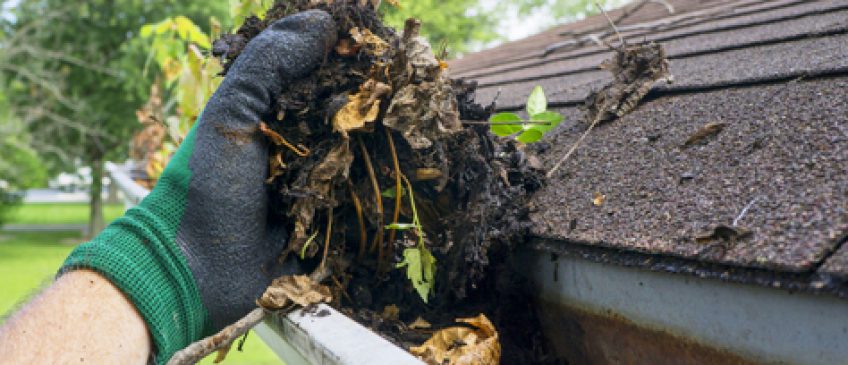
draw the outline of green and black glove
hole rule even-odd
[[[76,248],[67,259],[60,273],[82,268],[95,270],[109,279],[127,295],[146,321],[155,345],[156,363],[166,363],[175,352],[237,320],[255,307],[255,301],[274,277],[299,271],[296,262],[277,264],[276,259],[287,243],[287,234],[283,226],[269,219],[268,188],[264,182],[268,174],[268,144],[258,129],[261,119],[271,117],[272,104],[291,80],[305,76],[320,64],[336,41],[336,28],[331,17],[323,11],[307,11],[277,21],[250,42],[230,69],[227,76],[165,170],[153,191],[139,204],[109,226],[93,240]]]

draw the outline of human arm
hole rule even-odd
[[[0,363],[17,364],[39,363],[48,364],[90,363],[95,364],[146,364],[151,352],[151,343],[146,324],[131,302],[110,282],[95,272],[87,270],[76,270],[62,276],[7,321],[0,329]]]

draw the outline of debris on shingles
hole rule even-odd
[[[636,108],[641,100],[651,89],[658,80],[665,79],[668,83],[672,80],[664,48],[660,44],[654,43],[640,44],[629,46],[622,40],[621,47],[613,48],[615,52],[612,58],[601,63],[600,67],[607,70],[613,74],[613,81],[608,84],[598,91],[590,94],[585,101],[587,112],[585,120],[589,125],[583,133],[566,153],[546,174],[548,178],[552,177],[577,149],[580,144],[599,123],[622,117]]]
[[[495,365],[500,363],[501,347],[498,338],[498,334],[493,325],[485,315],[481,314],[479,316],[470,318],[460,318],[455,321],[467,325],[446,328],[437,332],[421,346],[410,348],[410,352],[424,361],[429,365],[449,364],[454,365]]]
[[[705,125],[693,134],[687,139],[683,145],[685,147],[693,146],[694,145],[703,143],[707,139],[718,134],[726,127],[726,123],[718,122],[710,122]]]
[[[749,230],[743,227],[723,225],[717,225],[711,229],[706,233],[695,236],[695,242],[701,244],[706,244],[715,242],[728,243],[732,243],[747,239],[752,237],[753,233]]]
[[[257,302],[259,306],[268,310],[286,310],[291,309],[295,306],[306,307],[316,304],[323,303],[329,303],[332,298],[329,288],[313,281],[309,276],[301,275],[296,276],[285,276],[275,279],[272,283],[266,290]]]
[[[665,50],[660,44],[654,43],[628,45],[624,44],[616,49],[612,58],[603,62],[600,67],[612,73],[614,80],[600,90],[589,95],[586,100],[587,112],[587,122],[592,123],[596,120],[602,122],[622,117],[634,109],[642,99],[651,89],[656,82],[662,79],[671,80]]]

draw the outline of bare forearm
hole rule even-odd
[[[15,364],[38,363],[100,363],[145,364],[149,356],[151,346],[145,322],[124,295],[107,280],[95,272],[80,269],[65,274],[12,317],[0,329],[0,360]]]

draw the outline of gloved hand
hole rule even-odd
[[[156,363],[166,363],[174,353],[194,341],[213,333],[248,313],[272,278],[298,271],[296,262],[276,263],[277,258],[287,243],[287,235],[282,225],[269,219],[267,186],[264,182],[268,175],[268,146],[265,138],[259,131],[259,121],[271,117],[272,103],[291,80],[304,76],[320,64],[336,41],[336,28],[331,17],[323,11],[308,11],[279,20],[251,41],[236,61],[148,197],[109,226],[93,240],[78,247],[70,254],[59,274],[79,268],[93,269],[108,278],[128,296],[147,323],[156,347]]]

